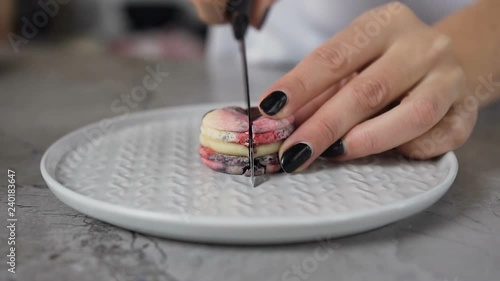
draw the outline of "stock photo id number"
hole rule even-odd
[[[16,226],[17,222],[16,213],[16,172],[8,168],[7,173],[7,207],[7,222],[8,236],[7,240],[8,250],[7,258],[8,270],[11,274],[16,272]]]

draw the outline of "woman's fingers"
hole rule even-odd
[[[227,18],[226,11],[231,11],[231,5],[237,4],[240,0],[189,0],[195,6],[197,13],[198,17],[203,21],[208,24],[215,24],[226,23],[228,19]],[[263,25],[264,22],[270,7],[276,0],[258,0],[256,1],[252,1],[252,9],[250,22],[254,27],[259,28]]]
[[[465,87],[459,87],[463,73],[460,71],[452,71],[446,74],[430,74],[414,89],[410,93],[400,104],[391,110],[381,115],[356,126],[343,137],[344,155],[338,157],[338,161],[353,159],[379,153],[394,148],[420,136],[430,129],[443,118],[450,108],[453,103],[458,99]],[[340,155],[323,155],[333,157]]]
[[[421,57],[406,55],[413,50],[406,46],[399,47],[396,45],[351,81],[323,105],[284,142],[282,146],[283,155],[290,156],[286,151],[296,143],[307,143],[313,151],[306,163],[300,163],[298,168],[295,164],[289,167],[303,169],[353,127],[379,112],[414,86],[427,73],[432,69],[435,60],[429,59],[421,59]],[[396,109],[396,113],[386,113],[383,122],[408,115],[408,106],[401,106],[402,109]],[[284,164],[284,170],[291,173],[295,170],[286,167],[289,160],[285,157],[281,159]],[[378,134],[373,135],[371,131],[369,136],[363,128],[363,138],[379,136]],[[443,116],[453,101],[450,101],[442,114]],[[413,48],[419,49],[424,48],[414,43]],[[424,94],[420,99],[427,99],[428,94]],[[427,45],[427,42],[422,41],[419,45]],[[336,154],[342,150],[335,149]],[[434,56],[438,56],[439,52],[435,52]],[[375,126],[371,123],[370,130]],[[424,105],[418,105],[419,109]],[[419,134],[425,132],[420,130]]]
[[[295,120],[295,124],[297,127],[304,123],[308,119],[320,108],[334,95],[340,91],[345,85],[358,75],[357,73],[353,73],[352,75],[348,77],[343,79],[338,83],[334,85],[305,105],[301,108],[294,114]]]
[[[456,149],[463,145],[467,141],[471,134],[477,120],[477,109],[468,111],[456,110],[453,107],[442,120],[435,126],[424,134],[398,147],[398,151],[402,154],[415,159],[428,159]]]
[[[340,88],[340,84],[335,84],[328,89],[324,92],[312,100],[301,108],[294,114],[295,120],[295,126],[298,127],[300,126],[316,112],[320,108],[334,95],[338,92]]]
[[[365,34],[366,27],[375,22],[374,18],[368,14],[359,18],[348,27],[333,37],[310,54],[291,71],[271,86],[260,100],[260,108],[262,113],[277,119],[284,118],[294,113],[300,108],[338,82],[369,63],[375,60],[384,53],[393,34],[391,26],[380,27],[379,32],[370,37]],[[363,33],[365,37],[362,45],[359,43]],[[388,9],[384,6],[378,9]]]

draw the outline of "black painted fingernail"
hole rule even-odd
[[[324,151],[321,155],[321,157],[330,158],[334,158],[344,154],[345,152],[344,146],[342,140],[339,140],[336,142]]]
[[[265,23],[269,13],[271,7],[268,7],[265,11],[261,19],[261,21],[258,27],[259,30],[263,27]]]
[[[290,148],[284,152],[281,158],[281,166],[283,170],[287,173],[292,173],[306,162],[310,158],[312,154],[312,150],[310,146],[306,144],[302,143],[298,143]]]
[[[261,102],[259,106],[266,114],[271,116],[275,115],[286,105],[287,101],[287,96],[284,92],[280,91],[275,91],[269,95]]]

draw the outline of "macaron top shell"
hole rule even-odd
[[[247,132],[249,128],[247,110],[239,107],[226,107],[224,108],[216,109],[207,113],[202,120],[202,125],[217,130],[229,132]],[[287,127],[294,122],[294,117],[290,116],[286,118],[277,120],[266,117],[260,114],[259,110],[256,107],[252,108],[253,128],[253,133],[263,133],[280,129]]]

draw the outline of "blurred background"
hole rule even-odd
[[[197,19],[195,11],[188,0],[0,0],[0,107],[0,149],[0,160],[16,163],[21,167],[32,167],[33,174],[26,178],[40,180],[37,166],[42,153],[55,140],[73,130],[101,119],[152,109],[201,103],[221,102],[233,104],[244,104],[244,97],[241,63],[239,59],[218,60],[213,64],[205,60],[207,27]],[[287,70],[282,68],[262,68],[255,66],[250,72],[252,98],[255,102],[263,91]],[[154,87],[146,87],[144,81],[148,81]]]
[[[58,43],[73,43],[72,48],[95,49],[105,49],[115,54],[133,57],[184,59],[200,58],[203,53],[203,44],[206,33],[206,27],[198,21],[188,1],[183,0],[11,0],[0,0],[0,34],[5,48],[5,43],[17,45],[19,49],[25,48],[27,44]],[[25,38],[31,42],[25,44]]]
[[[107,95],[110,100],[124,93],[130,93],[148,73],[147,67],[157,68],[171,75],[156,87],[148,91],[147,99],[136,107],[130,106],[131,111],[159,107],[208,102],[236,102],[244,100],[240,60],[216,61],[215,65],[205,61],[207,27],[197,19],[195,10],[187,0],[0,0],[0,93],[16,93],[23,96],[29,96],[33,104],[33,110],[39,111],[51,102],[50,106],[79,107],[83,115],[74,118],[91,122],[97,118],[111,115],[109,103],[106,111],[101,114],[88,114],[88,109],[102,103],[98,98]],[[283,68],[251,71],[252,87],[252,98],[257,99],[262,91],[285,72]],[[11,111],[28,109],[26,103],[16,103],[16,98],[10,97],[2,102]],[[70,114],[75,114],[79,109],[73,108]],[[74,98],[69,101],[63,100],[69,96]],[[77,100],[77,104],[68,103]]]

